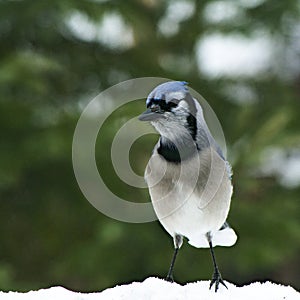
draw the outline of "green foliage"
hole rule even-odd
[[[122,1],[70,0],[40,1],[25,0],[21,1],[0,1],[0,127],[1,132],[0,155],[0,290],[25,290],[50,286],[55,284],[82,291],[100,290],[119,283],[141,280],[150,275],[165,276],[173,250],[171,239],[157,223],[141,224],[126,224],[111,219],[101,214],[86,201],[76,182],[72,167],[72,139],[74,130],[84,104],[104,89],[123,80],[138,77],[155,76],[188,81],[193,88],[203,94],[216,113],[223,127],[228,145],[229,160],[233,163],[235,191],[229,221],[237,231],[239,238],[237,245],[231,248],[218,248],[216,252],[224,278],[238,284],[255,280],[270,279],[299,288],[299,238],[300,186],[286,187],[275,172],[264,174],[257,171],[265,163],[263,154],[270,148],[280,148],[287,156],[300,147],[299,70],[293,71],[293,65],[299,63],[299,48],[294,51],[296,43],[292,34],[295,22],[299,19],[299,3],[295,1],[258,1],[256,5],[241,5],[251,1],[238,1],[237,5],[244,15],[242,20],[232,19],[224,23],[208,23],[203,16],[205,7],[213,1],[195,1],[195,11],[190,17],[180,22],[178,32],[168,36],[159,32],[158,25],[172,1],[138,0]],[[249,37],[253,31],[267,32],[277,43],[270,69],[254,77],[238,76],[234,77],[224,76],[209,78],[196,67],[195,48],[197,41],[209,33],[238,33]],[[97,162],[102,165],[100,172],[108,186],[117,194],[129,200],[133,197],[141,202],[149,200],[147,190],[133,188],[123,183],[114,172],[110,159],[110,149],[113,137],[123,123],[144,110],[144,103],[138,100],[134,106],[126,106],[113,113],[104,125],[97,146]],[[128,47],[114,46],[101,39],[79,38],[67,23],[74,14],[98,26],[111,13],[122,16],[125,25],[132,29],[134,42]],[[175,269],[175,278],[181,282],[209,278],[212,268],[208,250],[195,249],[184,244]],[[138,174],[142,173],[157,137],[153,135],[136,140],[130,155],[131,166]],[[241,85],[250,88],[255,96],[253,102],[247,102],[245,93],[238,94],[239,102],[233,99],[232,92]],[[292,50],[296,54],[290,63]]]

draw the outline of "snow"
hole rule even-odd
[[[226,282],[228,289],[222,286],[217,293],[208,289],[209,285],[209,281],[202,281],[180,285],[176,283],[171,283],[161,279],[151,277],[142,282],[135,282],[110,288],[98,293],[88,293],[88,294],[73,292],[61,287],[52,287],[48,289],[43,289],[36,291],[31,291],[26,293],[8,292],[0,292],[0,300],[53,300],[51,299],[60,300],[120,300],[141,300],[161,299],[165,300],[186,299],[192,300],[194,299],[209,300],[219,299],[228,300],[246,300],[250,299],[279,300],[300,300],[300,293],[291,287],[277,284],[270,282],[261,283],[257,282],[242,287],[238,287],[231,283]]]

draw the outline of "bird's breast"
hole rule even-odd
[[[202,151],[196,156],[182,163],[177,164],[173,164],[166,161],[158,154],[154,152],[148,163],[146,170],[145,175],[154,209],[160,221],[165,228],[171,235],[175,233],[184,235],[189,238],[192,238],[193,227],[197,229],[197,233],[204,231],[217,230],[223,223],[226,219],[228,213],[232,191],[232,186],[228,175],[227,164],[213,149],[208,148],[206,151]]]

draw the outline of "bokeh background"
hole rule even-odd
[[[239,242],[232,248],[216,248],[217,259],[224,278],[239,285],[258,280],[271,280],[300,288],[300,134],[300,6],[299,1],[243,0],[209,1],[123,0],[29,0],[9,1],[1,0],[0,5],[0,236],[0,289],[21,291],[57,285],[80,291],[95,291],[134,280],[142,281],[149,276],[165,277],[173,251],[172,240],[157,222],[142,224],[128,224],[111,219],[98,212],[83,196],[76,182],[72,167],[72,139],[77,120],[86,104],[101,91],[124,80],[138,77],[155,76],[188,81],[191,87],[202,94],[217,114],[225,134],[229,161],[233,164],[235,190],[229,220],[239,235]],[[142,202],[149,201],[148,191],[127,186],[116,175],[110,161],[110,147],[113,136],[124,122],[144,111],[144,99],[114,113],[103,128],[97,147],[97,161],[102,163],[100,172],[112,190],[128,200],[139,195]],[[175,279],[181,283],[210,278],[213,271],[208,249],[196,249],[186,244],[181,249],[175,269]],[[130,154],[130,162],[138,174],[142,174],[157,136],[151,135],[136,140]]]

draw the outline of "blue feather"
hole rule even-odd
[[[146,105],[149,105],[150,101],[153,100],[160,100],[165,99],[165,95],[166,93],[179,92],[184,92],[184,93],[188,92],[188,88],[187,87],[188,83],[185,81],[172,81],[168,82],[161,84],[154,89],[149,95],[146,101]]]

